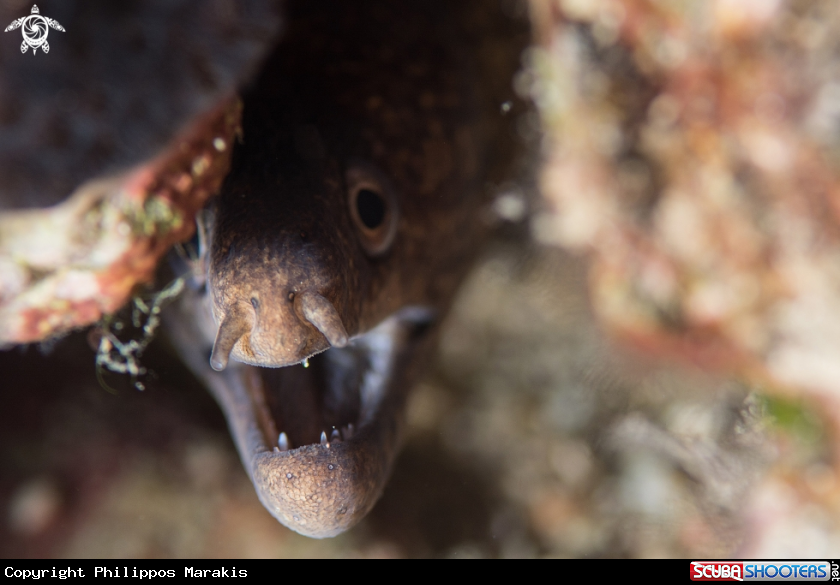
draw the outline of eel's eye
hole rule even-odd
[[[347,167],[346,178],[349,211],[363,248],[369,256],[379,256],[388,251],[395,237],[398,221],[398,210],[394,193],[384,176],[371,165],[359,162],[353,162]]]

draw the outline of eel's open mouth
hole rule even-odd
[[[398,447],[406,394],[429,348],[433,318],[429,311],[408,308],[390,317],[374,329],[351,340],[346,347],[330,349],[309,359],[307,363],[281,368],[261,368],[233,362],[222,373],[210,369],[206,344],[196,344],[197,338],[213,343],[214,325],[207,306],[197,291],[189,291],[171,316],[170,334],[189,366],[208,385],[224,412],[243,462],[265,507],[286,526],[309,537],[330,537],[347,530],[367,514],[381,495]]]
[[[329,349],[304,361],[300,365],[282,368],[251,368],[246,384],[250,393],[258,424],[268,446],[274,439],[274,452],[294,451],[299,447],[311,444],[329,445],[352,439],[356,429],[365,427],[376,415],[390,378],[394,355],[403,344],[401,331],[405,327],[398,317],[393,317],[372,331],[351,341],[346,347]]]

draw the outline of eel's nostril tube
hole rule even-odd
[[[348,341],[348,334],[335,307],[325,298],[319,294],[312,292],[304,292],[295,296],[294,301],[304,317],[322,333],[332,347],[344,347]]]
[[[227,313],[219,327],[214,344],[210,360],[210,364],[213,369],[217,371],[223,371],[227,366],[229,358],[234,346],[240,338],[251,330],[251,324],[247,318],[242,312],[232,310]]]

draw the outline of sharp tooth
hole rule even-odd
[[[330,442],[336,441],[340,441],[341,439],[338,429],[333,428],[330,438]]]
[[[320,436],[320,444],[322,445],[326,445],[327,443],[327,437],[325,432],[323,430]]]
[[[281,432],[279,436],[278,441],[278,446],[280,451],[288,451],[289,447],[289,443],[288,438],[285,432]]]
[[[354,425],[351,423],[346,426],[342,428],[342,435],[345,441],[351,439],[354,433]]]

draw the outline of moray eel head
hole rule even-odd
[[[196,305],[204,304],[215,334],[209,362],[214,373],[201,372],[226,412],[244,462],[264,506],[285,525],[312,538],[334,536],[358,522],[375,504],[387,479],[398,444],[405,394],[413,375],[411,365],[423,356],[435,314],[422,273],[402,270],[416,254],[415,236],[400,229],[403,206],[415,215],[418,207],[402,202],[385,169],[389,168],[345,153],[339,148],[311,147],[322,131],[293,123],[275,125],[271,138],[254,133],[251,141],[235,150],[234,168],[216,202],[212,220],[206,292]],[[284,163],[272,165],[267,179],[252,166],[264,152],[279,152]],[[426,220],[447,227],[432,214]],[[425,237],[429,228],[415,221]],[[324,156],[306,156],[315,149]]]
[[[340,163],[333,159],[309,159],[298,151],[302,135],[321,142],[312,126],[294,129],[284,157],[292,172],[276,176],[273,184],[261,184],[250,175],[232,175],[219,201],[208,278],[214,317],[218,327],[210,363],[215,371],[223,371],[230,359],[260,367],[281,367],[296,364],[331,347],[343,348],[364,323],[367,302],[365,287],[376,272],[375,259],[387,252],[394,238],[399,216],[397,201],[383,175],[368,164],[352,160]],[[337,167],[346,166],[343,178]]]
[[[487,230],[484,209],[487,182],[496,175],[492,144],[510,135],[492,84],[484,88],[481,61],[497,62],[495,49],[479,59],[471,30],[506,18],[488,11],[488,2],[363,0],[303,0],[288,3],[289,29],[259,76],[243,93],[242,140],[234,146],[230,171],[209,215],[206,279],[180,302],[177,324],[169,329],[184,357],[209,387],[225,413],[242,460],[265,507],[286,526],[309,537],[332,537],[360,521],[381,495],[398,449],[407,393],[429,361],[439,325]],[[515,53],[499,83],[500,95],[509,96],[509,79],[518,63]],[[485,37],[496,39],[495,29],[486,30]]]

